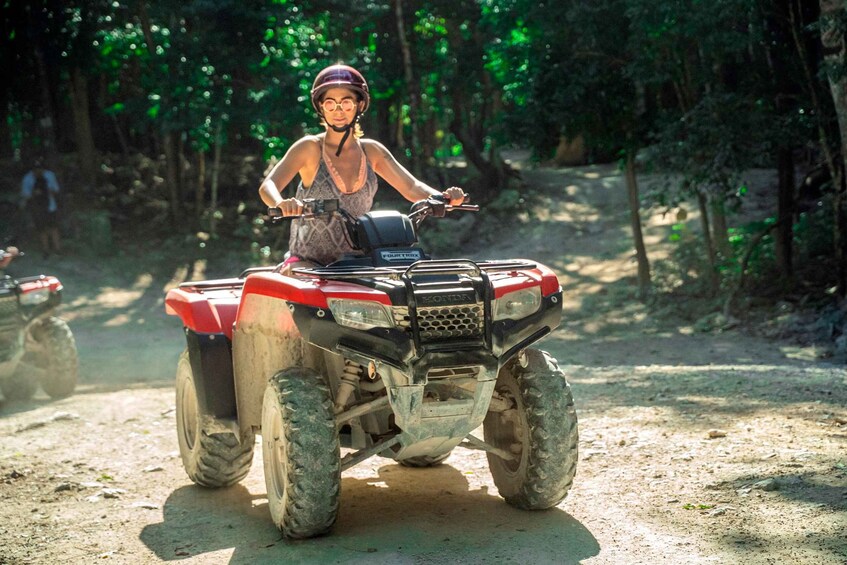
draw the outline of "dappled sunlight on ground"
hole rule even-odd
[[[732,331],[704,333],[671,309],[658,313],[635,299],[635,270],[625,188],[616,165],[563,169],[522,168],[526,179],[546,202],[532,219],[508,227],[510,237],[477,250],[478,259],[527,257],[556,269],[565,292],[562,325],[538,345],[555,357],[571,383],[580,428],[580,458],[575,483],[567,498],[551,511],[528,513],[507,506],[498,495],[484,453],[457,448],[444,465],[429,469],[408,469],[376,456],[342,473],[341,513],[332,535],[303,542],[284,542],[269,518],[259,443],[251,472],[238,486],[215,490],[192,486],[181,465],[175,430],[174,370],[185,343],[181,321],[164,313],[164,293],[182,282],[220,277],[221,264],[176,254],[136,261],[124,257],[104,265],[74,260],[53,264],[66,286],[64,311],[75,332],[80,353],[80,383],[73,397],[53,402],[41,391],[28,403],[0,403],[0,513],[0,541],[11,540],[45,562],[100,560],[141,563],[183,560],[187,563],[355,562],[359,563],[522,562],[618,565],[622,563],[790,563],[841,565],[847,557],[847,458],[847,375],[841,366],[807,362],[799,350]],[[667,254],[674,210],[643,217],[651,262]],[[94,495],[105,487],[121,489],[108,497]]]
[[[180,284],[189,280],[196,281],[206,279],[207,260],[203,259],[198,259],[193,262],[190,267],[186,266],[179,266],[175,271],[173,276],[162,288],[163,294],[169,290],[176,287]]]

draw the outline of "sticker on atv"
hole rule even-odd
[[[384,250],[379,252],[381,258],[385,261],[393,263],[408,262],[414,262],[423,259],[423,254],[421,250],[405,251]]]

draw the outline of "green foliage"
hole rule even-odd
[[[741,261],[751,242],[765,227],[774,224],[774,218],[769,218],[763,221],[748,223],[736,228],[730,228],[730,252],[728,256],[718,256],[716,266],[712,267],[702,250],[701,236],[695,233],[684,223],[673,224],[668,240],[674,244],[668,258],[655,262],[655,273],[654,282],[659,292],[694,297],[706,297],[712,293],[711,280],[713,270],[717,274],[719,286],[723,291],[728,292],[732,290],[741,276]],[[771,270],[774,264],[773,241],[771,236],[767,236],[754,249],[747,264],[748,276],[755,278]]]
[[[699,237],[689,229],[686,223],[673,224],[669,239],[674,245],[668,258],[654,262],[653,268],[654,272],[653,281],[658,292],[670,294],[680,294],[690,296],[706,296],[709,292],[709,281],[708,274],[711,268],[702,251]]]
[[[157,180],[101,174],[90,194],[99,207],[115,206],[132,220],[155,216],[147,228],[167,232],[167,213],[209,196],[191,190],[200,179],[198,157],[218,147],[270,161],[280,158],[298,137],[322,130],[308,99],[312,82],[319,69],[339,61],[356,65],[368,78],[374,103],[362,121],[367,133],[386,143],[403,162],[420,155],[427,174],[444,182],[447,174],[435,167],[463,157],[470,166],[462,183],[490,202],[477,228],[484,232],[489,218],[512,213],[526,205],[504,176],[497,150],[508,146],[533,147],[537,159],[550,158],[561,138],[583,137],[593,160],[638,156],[641,170],[664,173],[667,180],[647,193],[646,203],[671,207],[700,196],[732,213],[745,196],[744,171],[752,167],[773,167],[777,150],[803,150],[814,161],[823,147],[838,156],[839,144],[825,142],[838,128],[825,76],[840,77],[844,70],[823,63],[817,3],[728,0],[614,0],[538,2],[527,0],[403,1],[404,21],[397,22],[396,2],[321,0],[187,0],[181,4],[163,0],[40,0],[2,4],[0,66],[9,80],[2,94],[4,151],[35,152],[54,142],[65,152],[74,150],[72,76],[88,78],[89,107],[98,150],[144,154],[156,161],[166,138],[179,148],[178,180],[157,169]],[[701,240],[677,229],[673,259],[657,269],[669,289],[702,284],[716,268],[725,287],[739,276],[739,257],[760,225],[734,227],[730,234],[731,256],[707,266]],[[254,209],[236,211],[231,192],[226,211],[197,208],[190,229],[209,229],[213,213],[224,228],[256,245],[257,258],[273,260],[263,251],[279,239],[253,220]],[[829,229],[809,228],[822,214],[807,214],[797,226],[798,250],[822,256],[832,252]],[[773,242],[766,238],[750,258],[750,273],[767,273],[773,262]],[[260,179],[250,170],[248,183],[228,183],[233,193]],[[844,31],[845,11],[835,13],[834,30]],[[408,45],[401,45],[397,26],[402,24]],[[403,47],[407,47],[412,68],[406,69]],[[55,141],[43,124],[52,119]]]
[[[800,215],[794,231],[798,254],[810,262],[819,262],[827,260],[832,256],[834,245],[832,237],[834,218],[830,201],[827,197],[811,210]]]

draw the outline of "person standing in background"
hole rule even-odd
[[[31,218],[34,229],[38,232],[44,259],[52,253],[61,253],[61,246],[59,229],[60,221],[60,214],[59,199],[60,187],[55,174],[44,167],[43,160],[39,158],[34,161],[32,169],[23,177],[21,187],[21,208],[26,209]]]

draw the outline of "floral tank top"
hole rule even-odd
[[[352,192],[346,192],[338,187],[344,187],[344,182],[326,154],[325,146],[321,140],[322,154],[317,173],[310,187],[305,187],[301,179],[296,191],[296,198],[300,200],[308,198],[315,199],[339,199],[339,206],[356,218],[371,210],[378,184],[376,176],[361,147],[362,157],[356,184]],[[305,219],[297,218],[292,221],[289,248],[290,254],[325,265],[339,259],[345,254],[354,252],[349,242],[342,219],[336,215]]]

